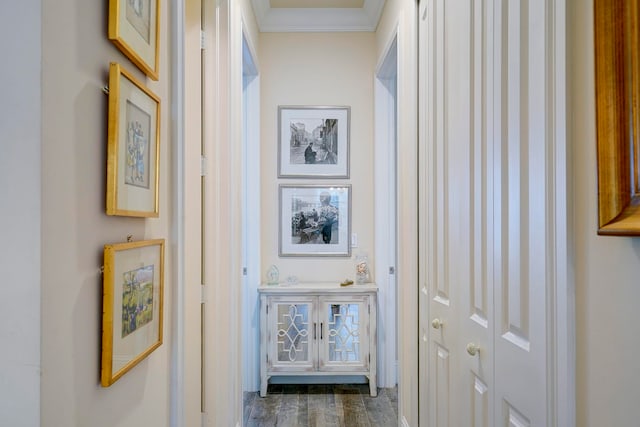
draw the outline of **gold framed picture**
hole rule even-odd
[[[160,99],[117,63],[111,63],[109,74],[109,93],[107,171],[106,210],[107,215],[143,217],[159,217],[158,185],[159,181]]]
[[[640,48],[640,7],[636,1],[627,2],[616,0],[594,0],[594,11],[596,98],[597,155],[598,173],[598,235],[640,236],[640,56],[637,52]]]
[[[159,10],[160,0],[109,0],[109,14],[108,37],[131,61],[153,80],[158,80],[159,74]]]
[[[163,341],[163,303],[164,281],[164,239],[104,245],[103,305],[101,385],[107,388],[161,345]]]

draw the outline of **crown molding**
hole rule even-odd
[[[364,0],[364,8],[271,8],[269,0],[252,0],[253,9],[261,32],[324,32],[375,31],[384,5],[384,0]]]

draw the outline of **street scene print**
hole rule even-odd
[[[339,245],[339,213],[340,209],[338,197],[333,197],[329,191],[323,190],[313,194],[305,195],[296,194],[292,197],[291,238],[291,243],[295,245],[300,244],[316,244]]]
[[[151,9],[150,0],[126,0],[126,19],[147,44],[150,44],[150,20],[151,16],[150,9]]]
[[[126,110],[127,135],[125,184],[148,189],[150,185],[149,179],[150,169],[149,136],[151,132],[151,116],[127,99]]]
[[[289,160],[291,165],[307,164],[328,165],[334,165],[338,163],[338,119],[308,118],[289,119],[290,133],[291,133],[290,144],[290,153]]]
[[[150,265],[123,273],[122,294],[122,339],[153,320],[153,293],[154,265]]]

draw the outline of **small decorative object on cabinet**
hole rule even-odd
[[[279,281],[279,272],[278,268],[274,265],[271,265],[267,271],[267,284],[270,285],[277,285]]]
[[[365,255],[357,255],[356,258],[356,283],[360,285],[365,283],[369,281],[369,272],[368,257]]]
[[[356,287],[341,287],[339,283],[301,283],[293,287],[259,286],[261,323],[260,340],[261,380],[260,395],[265,397],[269,380],[273,376],[309,376],[362,375],[368,377],[371,396],[377,396],[376,365],[376,336],[377,286],[371,283]]]

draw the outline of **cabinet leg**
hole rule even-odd
[[[369,378],[370,394],[372,397],[376,397],[377,395],[377,388],[376,375],[370,375]]]
[[[268,377],[264,377],[261,379],[260,390],[260,397],[266,397],[267,393],[268,381]]]

